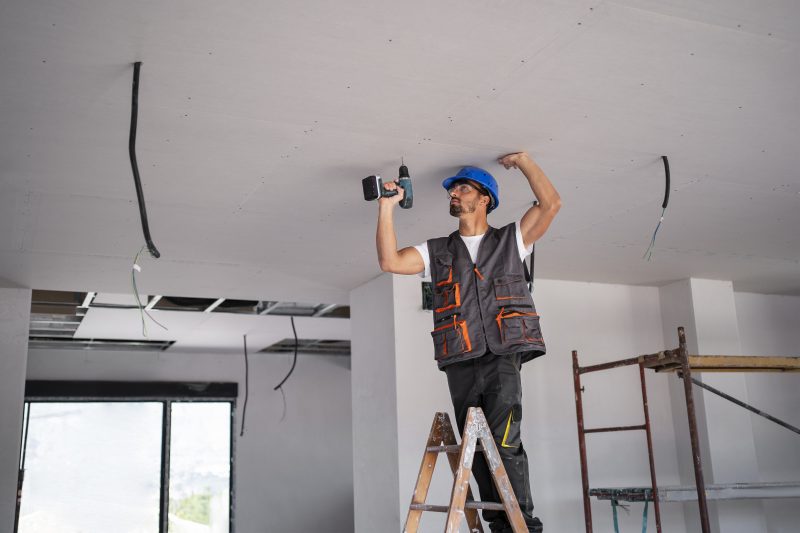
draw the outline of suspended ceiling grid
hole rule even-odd
[[[123,349],[199,353],[243,353],[245,335],[249,351],[253,353],[285,345],[289,338],[293,349],[295,331],[303,353],[341,354],[349,340],[349,308],[328,304],[302,305],[291,302],[227,302],[222,299],[202,301],[192,298],[154,297],[139,294],[139,300],[144,306],[141,311],[133,294],[94,293],[51,291],[33,291],[30,336],[30,348],[117,350]]]
[[[800,294],[800,153],[800,29],[800,6],[792,1],[626,2],[241,2],[233,5],[210,2],[15,2],[0,7],[0,214],[0,276],[10,283],[42,289],[129,291],[131,260],[143,243],[127,150],[133,60],[142,60],[137,151],[153,237],[163,258],[143,260],[138,282],[143,293],[295,301],[346,303],[350,290],[379,274],[374,249],[375,205],[362,201],[359,180],[370,173],[394,176],[402,155],[414,178],[415,208],[395,214],[401,246],[454,230],[439,182],[463,164],[484,165],[501,183],[501,206],[489,219],[498,226],[520,217],[532,198],[522,177],[493,163],[497,155],[528,149],[547,171],[563,197],[565,207],[537,249],[538,277],[655,285],[690,276],[732,280],[738,290]],[[661,211],[664,153],[673,168],[670,203],[651,262],[641,260]]]

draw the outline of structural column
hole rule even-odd
[[[677,346],[677,326],[686,327],[688,350],[690,354],[709,355],[741,355],[741,350],[732,283],[727,281],[696,279],[687,279],[662,287],[660,293],[663,328],[666,347],[673,348]],[[748,413],[724,400],[701,392],[696,387],[694,397],[706,484],[760,481],[751,418]],[[763,507],[759,501],[723,501],[709,504],[709,518],[712,530],[735,533],[752,533],[767,532]],[[676,379],[671,382],[670,392],[678,453],[681,484],[693,485],[694,481],[682,383]],[[745,375],[741,373],[694,373],[693,377],[747,402]],[[686,504],[685,509],[687,531],[696,529],[699,522],[696,504]]]
[[[400,531],[405,520],[434,413],[438,411],[452,411],[445,374],[436,368],[430,334],[432,327],[431,312],[422,310],[421,278],[417,276],[399,276],[383,274],[352,291],[350,296],[352,353],[351,361],[353,422],[355,533],[372,533],[376,531]],[[436,469],[428,497],[429,503],[447,503],[454,479],[444,458]],[[443,531],[445,515],[427,512],[423,518],[424,531]]]
[[[395,376],[396,349],[395,344],[393,275],[383,274],[352,291],[350,296],[351,318],[351,371],[353,446],[354,524],[356,533],[366,533],[378,531],[399,531],[401,527],[399,502],[397,423],[397,396]]]
[[[16,507],[20,444],[20,440],[23,414],[31,299],[31,289],[7,288],[0,285],[0,407],[0,475],[0,531],[13,531]]]

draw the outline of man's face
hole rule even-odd
[[[463,214],[470,214],[474,212],[478,209],[483,197],[478,190],[476,186],[467,180],[454,183],[448,190],[448,195],[450,199],[449,209],[451,217],[459,217]]]

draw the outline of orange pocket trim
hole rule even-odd
[[[443,312],[453,308],[460,307],[461,303],[460,296],[460,284],[456,282],[453,286],[454,296],[454,303],[435,309],[435,312]]]
[[[512,311],[507,314],[504,314],[505,308],[501,308],[497,315],[496,320],[501,336],[503,335],[503,330],[502,321],[507,318],[522,317],[528,316],[533,317],[539,317],[538,313],[526,312]],[[523,333],[525,340],[537,342],[543,342],[543,338],[539,338],[527,337]]]
[[[458,323],[460,325],[465,342],[466,345],[465,352],[469,352],[472,351],[471,342],[466,321],[462,321]]]
[[[441,286],[446,285],[452,283],[453,279],[453,268],[451,265],[449,268],[449,274],[447,279],[439,282],[435,285],[437,286]]]
[[[433,332],[441,331],[447,329],[454,328],[460,328],[466,345],[463,353],[469,352],[472,350],[470,337],[469,336],[467,324],[465,320],[459,321],[456,318],[454,314],[452,323],[448,323],[433,330]],[[448,356],[448,349],[446,340],[444,341],[443,356]]]

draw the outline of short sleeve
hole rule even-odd
[[[520,221],[515,222],[515,231],[518,250],[520,257],[520,259],[524,261],[526,257],[532,253],[533,249],[533,242],[529,247],[525,247],[521,231]],[[428,264],[426,261],[426,269]]]
[[[428,247],[427,242],[421,244],[414,247],[419,252],[422,257],[424,264],[424,269],[419,275],[424,278],[429,277],[430,275],[430,259]]]

